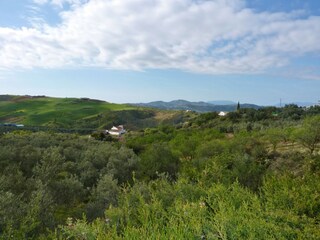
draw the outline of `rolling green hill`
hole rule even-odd
[[[86,98],[54,98],[43,96],[22,96],[0,95],[0,123],[17,123],[32,126],[63,127],[61,128],[104,128],[119,124],[125,124],[132,129],[137,129],[143,127],[150,127],[158,125],[159,123],[172,122],[176,123],[181,121],[183,113],[176,111],[167,111],[153,110],[145,108],[123,104],[116,104],[103,101]]]

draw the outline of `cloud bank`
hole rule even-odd
[[[301,12],[282,13],[257,12],[253,9],[247,8],[244,0],[122,0],[34,0],[35,4],[42,5],[46,4],[60,7],[61,23],[57,26],[51,26],[45,23],[31,28],[24,27],[19,29],[0,27],[0,69],[64,68],[85,67],[100,67],[110,69],[142,70],[147,69],[177,69],[185,71],[214,74],[237,73],[256,73],[288,65],[294,59],[311,54],[320,55],[320,16],[306,16]],[[70,8],[62,8],[67,4]]]

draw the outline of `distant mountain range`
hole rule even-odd
[[[237,103],[230,101],[225,101],[195,102],[191,102],[184,100],[175,100],[173,101],[167,102],[161,101],[157,101],[146,103],[138,103],[132,104],[130,105],[145,107],[146,107],[169,110],[188,110],[198,112],[224,111],[228,112],[236,110],[237,106]],[[246,104],[248,103],[242,104],[240,102],[241,108],[249,108],[258,109],[263,107],[261,106],[260,106],[252,104]]]

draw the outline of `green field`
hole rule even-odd
[[[155,126],[161,123],[170,122],[179,122],[182,118],[182,112],[176,111],[172,111],[154,110],[146,108],[133,106],[125,104],[116,104],[103,101],[85,98],[54,98],[42,96],[22,96],[0,95],[0,123],[12,123],[23,124],[27,126],[40,126],[70,128],[92,128],[96,129],[109,127],[113,125],[121,124],[125,124],[132,129],[136,129]]]
[[[84,118],[93,117],[100,113],[108,111],[112,111],[131,110],[136,108],[126,105],[110,103],[96,100],[88,99],[64,98],[34,97],[28,96],[3,96],[0,99],[0,122],[4,122],[21,123],[27,125],[46,125],[54,123],[66,126],[72,126],[73,123]]]

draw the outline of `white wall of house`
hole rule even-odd
[[[106,133],[109,133],[110,135],[119,136],[122,134],[124,134],[126,131],[122,125],[121,125],[117,127],[114,126],[110,129],[112,130],[106,130]]]
[[[227,114],[227,113],[222,111],[217,115],[222,116],[226,116]]]

